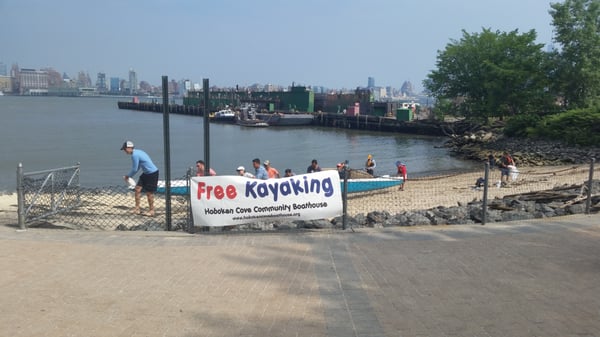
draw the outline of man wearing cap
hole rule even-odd
[[[250,178],[254,178],[256,177],[252,174],[248,172],[246,172],[244,166],[239,166],[236,170],[239,175],[245,177]]]
[[[142,172],[135,187],[135,207],[132,212],[135,214],[141,214],[140,204],[141,194],[142,189],[146,191],[149,209],[145,214],[148,216],[155,216],[154,201],[154,193],[157,189],[157,185],[159,176],[159,171],[152,161],[149,155],[145,152],[139,149],[135,149],[132,141],[125,141],[120,149],[130,156],[131,154],[132,162],[132,167],[128,174],[123,177],[126,183],[130,177],[133,177],[141,168]]]
[[[263,164],[267,173],[269,178],[280,178],[280,174],[278,170],[272,167],[271,168],[270,162],[269,160],[265,160]]]
[[[265,180],[269,178],[266,169],[261,165],[259,157],[252,160],[253,167],[255,168],[255,176],[258,180],[259,179]]]

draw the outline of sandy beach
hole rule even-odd
[[[366,214],[373,211],[386,211],[393,214],[411,210],[422,210],[440,206],[448,207],[483,199],[483,188],[475,188],[475,181],[484,175],[483,169],[481,172],[469,172],[458,174],[410,179],[410,173],[403,192],[396,187],[371,192],[349,195],[348,204],[348,214],[352,216],[359,214]],[[567,185],[581,185],[589,179],[589,165],[568,165],[563,166],[528,167],[519,168],[519,175],[515,181],[511,181],[507,187],[497,188],[496,184],[500,179],[500,173],[497,169],[490,171],[490,184],[488,196],[488,201],[510,195],[546,190]],[[0,219],[17,221],[17,193],[0,195]],[[594,177],[598,178],[600,173],[595,171]]]
[[[12,218],[16,219],[18,209],[17,196],[16,192],[11,194],[4,194],[0,195],[0,218]]]
[[[392,214],[410,210],[420,210],[443,206],[449,207],[475,200],[483,200],[483,188],[477,189],[475,185],[478,178],[484,176],[483,168],[481,171],[442,176],[411,179],[410,172],[403,192],[397,187],[373,192],[350,196],[348,202],[348,214],[353,215],[375,211],[387,211]],[[567,165],[561,166],[527,167],[519,168],[519,175],[515,181],[511,181],[507,187],[497,188],[496,184],[500,179],[500,171],[496,169],[490,171],[490,186],[488,190],[488,200],[499,198],[509,195],[545,190],[564,185],[578,185],[588,180],[589,176],[589,165]],[[597,168],[594,177],[599,178],[598,169]]]

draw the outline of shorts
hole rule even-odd
[[[159,171],[158,170],[153,173],[148,174],[144,173],[141,175],[137,183],[137,186],[141,186],[144,191],[149,192],[156,192],[159,175]]]
[[[501,172],[501,176],[506,176],[508,177],[509,175],[509,171],[511,171],[507,168],[500,168]]]

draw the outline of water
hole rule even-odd
[[[0,191],[14,191],[16,187],[16,172],[18,164],[22,163],[25,172],[30,172],[81,164],[81,186],[96,187],[124,184],[122,177],[130,170],[131,158],[119,150],[124,140],[132,140],[137,147],[148,152],[164,175],[163,117],[161,113],[121,110],[117,106],[118,98],[79,98],[2,96],[0,100],[0,136]],[[336,163],[347,160],[351,168],[362,168],[368,154],[373,154],[377,162],[376,175],[396,174],[395,161],[401,160],[407,163],[409,177],[470,169],[480,164],[451,157],[447,150],[438,147],[444,143],[445,138],[315,127],[271,128],[245,128],[234,125],[210,124],[210,164],[220,175],[235,174],[235,169],[242,164],[252,173],[252,158],[268,159],[283,174],[284,168],[290,168],[296,173],[304,173],[314,157],[325,168],[334,168]],[[185,176],[186,169],[204,156],[203,119],[199,117],[170,115],[171,174],[173,178]]]

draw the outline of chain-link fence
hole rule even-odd
[[[151,217],[131,212],[135,203],[135,191],[126,186],[112,186],[97,188],[83,188],[79,186],[79,165],[76,166],[28,173],[23,173],[20,165],[17,173],[19,208],[19,224],[22,229],[26,226],[49,226],[61,228],[96,230],[167,230],[165,194],[155,193],[154,198],[155,216]],[[188,224],[191,224],[188,197],[184,195],[171,195],[170,210],[171,230],[189,230]],[[141,206],[147,205],[145,193],[142,192]],[[180,179],[187,180],[187,174]]]
[[[479,170],[434,176],[412,178],[410,174],[402,190],[398,185],[365,192],[349,193],[344,200],[346,216],[335,219],[303,222],[262,222],[223,227],[193,227],[189,195],[171,195],[169,215],[165,194],[155,194],[155,217],[150,217],[131,213],[134,203],[134,191],[124,186],[112,186],[100,188],[82,188],[78,186],[79,166],[67,168],[23,174],[18,188],[19,196],[19,218],[29,226],[47,225],[62,228],[104,230],[181,230],[189,232],[210,231],[241,231],[322,228],[334,229],[363,226],[397,226],[427,224],[464,224],[546,217],[578,213],[592,213],[600,211],[600,182],[592,178],[598,174],[592,159],[590,165],[524,168],[512,173],[504,185],[501,181],[501,172],[493,167],[486,174],[485,165]],[[361,178],[359,172],[352,172],[349,179]],[[189,180],[190,174],[189,170],[180,180]],[[145,205],[147,200],[143,192],[141,206]],[[167,219],[171,220],[169,228]]]

